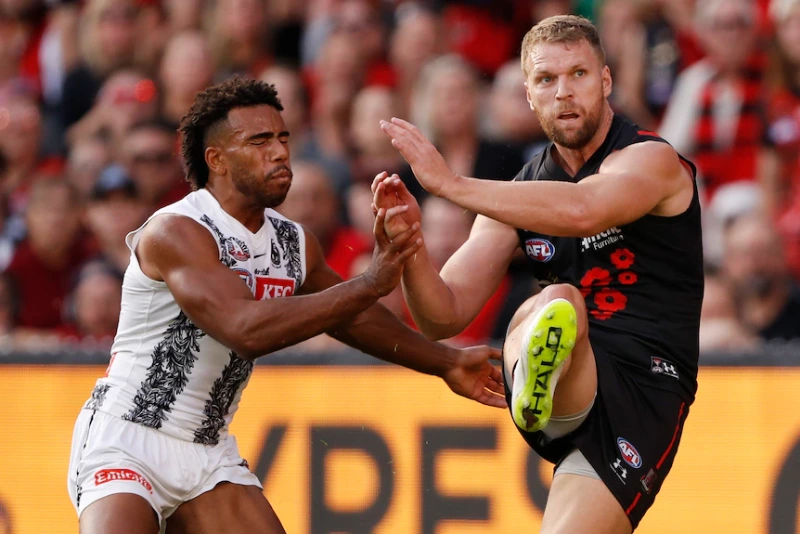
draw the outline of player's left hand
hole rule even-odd
[[[453,392],[486,405],[501,408],[507,407],[503,382],[502,372],[499,367],[492,364],[491,360],[499,360],[503,357],[501,350],[486,346],[477,346],[458,350],[454,365],[441,376]]]
[[[460,179],[458,175],[450,169],[444,158],[427,138],[413,124],[398,118],[392,118],[391,122],[381,121],[381,129],[392,139],[392,144],[402,155],[410,165],[415,176],[424,189],[435,196],[445,196],[444,192],[448,186]]]

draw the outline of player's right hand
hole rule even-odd
[[[388,210],[382,208],[378,209],[374,226],[374,232],[376,243],[373,253],[372,261],[366,272],[362,275],[379,296],[385,296],[392,292],[400,283],[405,262],[416,254],[422,246],[422,240],[419,233],[420,224],[416,222],[390,240],[385,229],[385,223],[388,213],[395,215],[402,214],[408,210],[408,206],[396,206]]]
[[[372,209],[375,214],[379,208],[391,209],[396,206],[405,205],[409,209],[401,213],[388,213],[385,223],[385,230],[390,239],[404,231],[410,226],[416,222],[421,224],[421,211],[415,198],[408,190],[405,185],[397,174],[390,175],[386,172],[382,172],[375,177],[372,186],[373,198]]]

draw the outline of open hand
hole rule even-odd
[[[453,392],[489,406],[501,408],[507,407],[505,396],[502,373],[499,367],[492,364],[491,360],[501,360],[502,356],[501,350],[487,346],[477,346],[458,350],[458,354],[455,365],[441,376]]]
[[[381,129],[392,139],[392,144],[402,155],[410,165],[415,176],[424,189],[435,196],[442,196],[445,189],[460,177],[450,169],[443,157],[434,146],[419,130],[416,126],[401,119],[392,118],[391,122],[381,121]]]
[[[376,241],[372,261],[366,272],[362,275],[380,297],[386,296],[399,285],[405,262],[418,252],[422,244],[422,240],[418,233],[420,223],[415,223],[392,239],[387,236],[384,226],[387,213],[392,214],[401,213],[409,209],[405,206],[396,206],[388,210],[379,207],[373,230]]]
[[[415,223],[421,223],[421,211],[416,200],[407,189],[398,175],[394,174],[390,176],[385,172],[376,175],[372,185],[373,199],[372,208],[375,215],[380,207],[388,211],[397,206],[407,206],[407,210],[401,213],[395,211],[388,213],[384,224],[386,233],[391,240]]]

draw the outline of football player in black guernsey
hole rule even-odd
[[[551,143],[508,183],[458,176],[416,127],[397,118],[380,125],[411,166],[418,181],[429,192],[478,214],[469,239],[439,272],[430,263],[425,245],[407,264],[402,276],[405,297],[416,323],[429,338],[449,338],[466,327],[497,288],[518,246],[524,250],[542,290],[522,305],[508,326],[503,357],[507,400],[513,421],[526,441],[541,457],[555,464],[555,474],[542,522],[541,533],[627,533],[636,528],[658,493],[674,461],[686,417],[695,395],[698,359],[698,335],[703,288],[703,270],[700,213],[694,166],[655,133],[643,130],[612,111],[608,101],[613,82],[596,29],[587,19],[560,15],[541,21],[528,32],[521,46],[521,59],[528,99]],[[407,205],[405,213],[385,219],[387,234],[396,235],[419,221],[419,208],[398,177],[381,173],[373,183],[375,210]]]

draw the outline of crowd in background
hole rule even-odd
[[[124,238],[156,210],[189,193],[182,171],[177,128],[197,91],[235,74],[262,79],[277,86],[290,136],[294,182],[281,212],[311,229],[321,241],[328,263],[345,279],[361,273],[369,263],[373,242],[370,182],[381,170],[399,174],[423,206],[423,233],[433,261],[441,266],[467,238],[474,216],[442,199],[427,196],[379,127],[379,120],[397,116],[419,125],[458,174],[507,181],[548,142],[527,103],[518,54],[523,34],[540,19],[562,13],[580,13],[598,23],[614,81],[612,104],[615,111],[662,135],[698,166],[702,199],[707,279],[701,330],[702,349],[741,349],[800,336],[800,0],[56,0],[0,0],[0,345],[35,349],[77,342],[106,346],[112,341],[119,312],[122,277],[131,255]],[[511,313],[537,289],[521,253],[495,295],[469,328],[452,342],[469,343],[502,338]],[[404,320],[413,325],[399,289],[382,301]],[[323,336],[305,343],[306,350],[330,349],[333,341]]]

